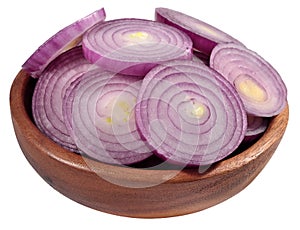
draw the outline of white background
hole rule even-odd
[[[0,109],[1,113],[0,138],[1,144],[0,175],[0,206],[1,214],[0,229],[115,229],[119,227],[123,229],[177,229],[182,228],[211,229],[281,229],[300,229],[299,216],[300,197],[299,180],[299,125],[300,112],[299,105],[300,91],[299,86],[300,70],[299,25],[300,19],[297,1],[288,0],[282,1],[254,0],[250,1],[218,0],[187,0],[183,1],[157,0],[129,0],[125,1],[105,0],[72,1],[66,0],[11,0],[0,2],[0,17],[1,29],[0,42],[1,46],[0,59],[1,72],[0,83]],[[211,24],[225,31],[240,40],[251,49],[256,51],[273,65],[281,75],[287,86],[290,109],[290,121],[285,135],[275,154],[261,173],[247,188],[232,198],[218,205],[203,211],[185,216],[160,219],[140,219],[121,217],[96,211],[78,204],[60,194],[43,181],[26,160],[21,151],[15,138],[10,116],[9,103],[9,92],[11,84],[22,64],[36,48],[57,31],[78,19],[100,8],[105,7],[108,19],[127,17],[134,17],[152,19],[154,15],[154,9],[160,5],[182,11]]]

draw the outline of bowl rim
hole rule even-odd
[[[235,170],[247,164],[261,155],[277,141],[282,138],[288,123],[289,113],[289,108],[288,103],[283,111],[278,115],[272,118],[266,131],[262,137],[254,144],[240,153],[236,155],[213,164],[210,168],[203,173],[199,173],[197,168],[186,168],[179,171],[174,169],[158,170],[118,166],[96,161],[74,153],[61,147],[41,132],[31,119],[25,108],[25,97],[26,87],[31,77],[24,70],[20,70],[12,84],[10,94],[10,100],[11,114],[14,125],[21,127],[27,127],[21,129],[22,135],[26,136],[28,143],[38,148],[40,152],[46,154],[50,157],[70,167],[75,168],[81,171],[96,173],[100,173],[106,176],[120,178],[120,174],[123,179],[137,182],[150,181],[154,182],[158,180],[165,179],[165,183],[174,183],[189,182],[222,175]],[[176,170],[176,175],[174,176],[174,170]]]

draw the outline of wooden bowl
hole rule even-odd
[[[32,120],[31,109],[31,101],[35,80],[21,70],[13,82],[10,94],[10,102],[12,119],[17,139],[25,156],[31,165],[45,181],[57,190],[74,201],[97,210],[123,216],[151,218],[158,217],[166,217],[186,214],[196,212],[210,207],[228,199],[242,190],[255,178],[268,162],[276,149],[285,131],[288,121],[288,105],[281,114],[273,118],[265,134],[253,145],[239,154],[232,156],[213,165],[203,173],[199,173],[197,169],[187,168],[182,170],[172,169],[163,170],[134,168],[110,165],[92,160],[66,150],[55,143],[39,131]]]

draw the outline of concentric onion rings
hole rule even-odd
[[[245,106],[247,113],[253,115],[261,117],[271,117],[277,115],[285,108],[287,100],[287,89],[279,74],[269,63],[256,53],[244,47],[232,43],[230,44],[220,44],[214,48],[210,58],[210,66],[217,71],[231,83],[237,90]]]
[[[73,151],[77,151],[77,147],[70,136],[64,120],[63,111],[63,101],[67,88],[78,78],[93,67],[84,57],[82,52],[82,48],[79,46],[71,49],[62,54],[50,63],[40,76],[37,82],[34,92],[32,102],[32,107],[33,117],[38,128],[49,137],[62,146]]]
[[[85,56],[89,61],[96,64],[103,69],[119,73],[138,76],[143,76],[152,68],[156,65],[165,61],[180,59],[192,59],[192,41],[186,34],[170,26],[154,21],[139,19],[117,19],[99,24],[87,32],[83,38],[83,48]]]
[[[145,77],[141,88],[139,92],[136,108],[136,122],[141,134],[160,157],[181,165],[195,165],[199,166],[211,164],[222,159],[227,156],[235,150],[244,138],[247,126],[247,119],[244,107],[236,91],[231,84],[216,72],[203,64],[198,62],[179,60],[167,62],[152,69]]]
[[[127,165],[138,162],[151,156],[152,152],[148,145],[142,140],[136,128],[134,112],[133,108],[136,102],[136,98],[141,82],[136,76],[127,76],[97,69],[86,73],[75,87],[73,87],[74,93],[70,93],[69,99],[72,105],[72,115],[67,119],[71,119],[70,123],[72,127],[72,136],[76,144],[82,153],[94,159],[107,163]]]

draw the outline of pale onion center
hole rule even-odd
[[[193,108],[191,112],[191,115],[197,118],[200,118],[204,115],[205,111],[205,107],[201,104],[195,104],[194,103]]]
[[[132,105],[126,101],[122,100],[119,100],[112,103],[113,105],[110,116],[105,117],[105,121],[109,124],[121,125],[123,123],[127,123],[130,121],[132,114]]]
[[[187,97],[186,100],[190,101],[189,102],[187,105],[186,110],[187,115],[190,117],[198,119],[201,119],[207,111],[207,109],[205,105],[197,101],[196,99]]]
[[[118,97],[118,99],[113,99],[106,104],[101,112],[104,116],[101,116],[103,120],[106,123],[110,125],[123,125],[128,123],[132,120],[132,116],[134,115],[132,111],[135,103],[135,99],[131,100],[122,100],[122,99]]]
[[[139,44],[147,43],[151,40],[151,36],[146,32],[138,31],[136,32],[130,33],[125,35],[125,38],[124,36],[125,41],[128,45],[132,45]]]
[[[242,95],[245,97],[258,102],[262,102],[266,100],[267,99],[267,95],[263,87],[256,82],[255,79],[254,79],[247,75],[239,75],[234,82],[234,84],[236,88],[240,95]]]
[[[112,117],[106,117],[105,121],[109,124],[112,124]]]
[[[139,31],[139,32],[132,33],[129,35],[131,39],[136,40],[140,40],[142,41],[147,39],[149,35],[147,34],[149,33]]]

